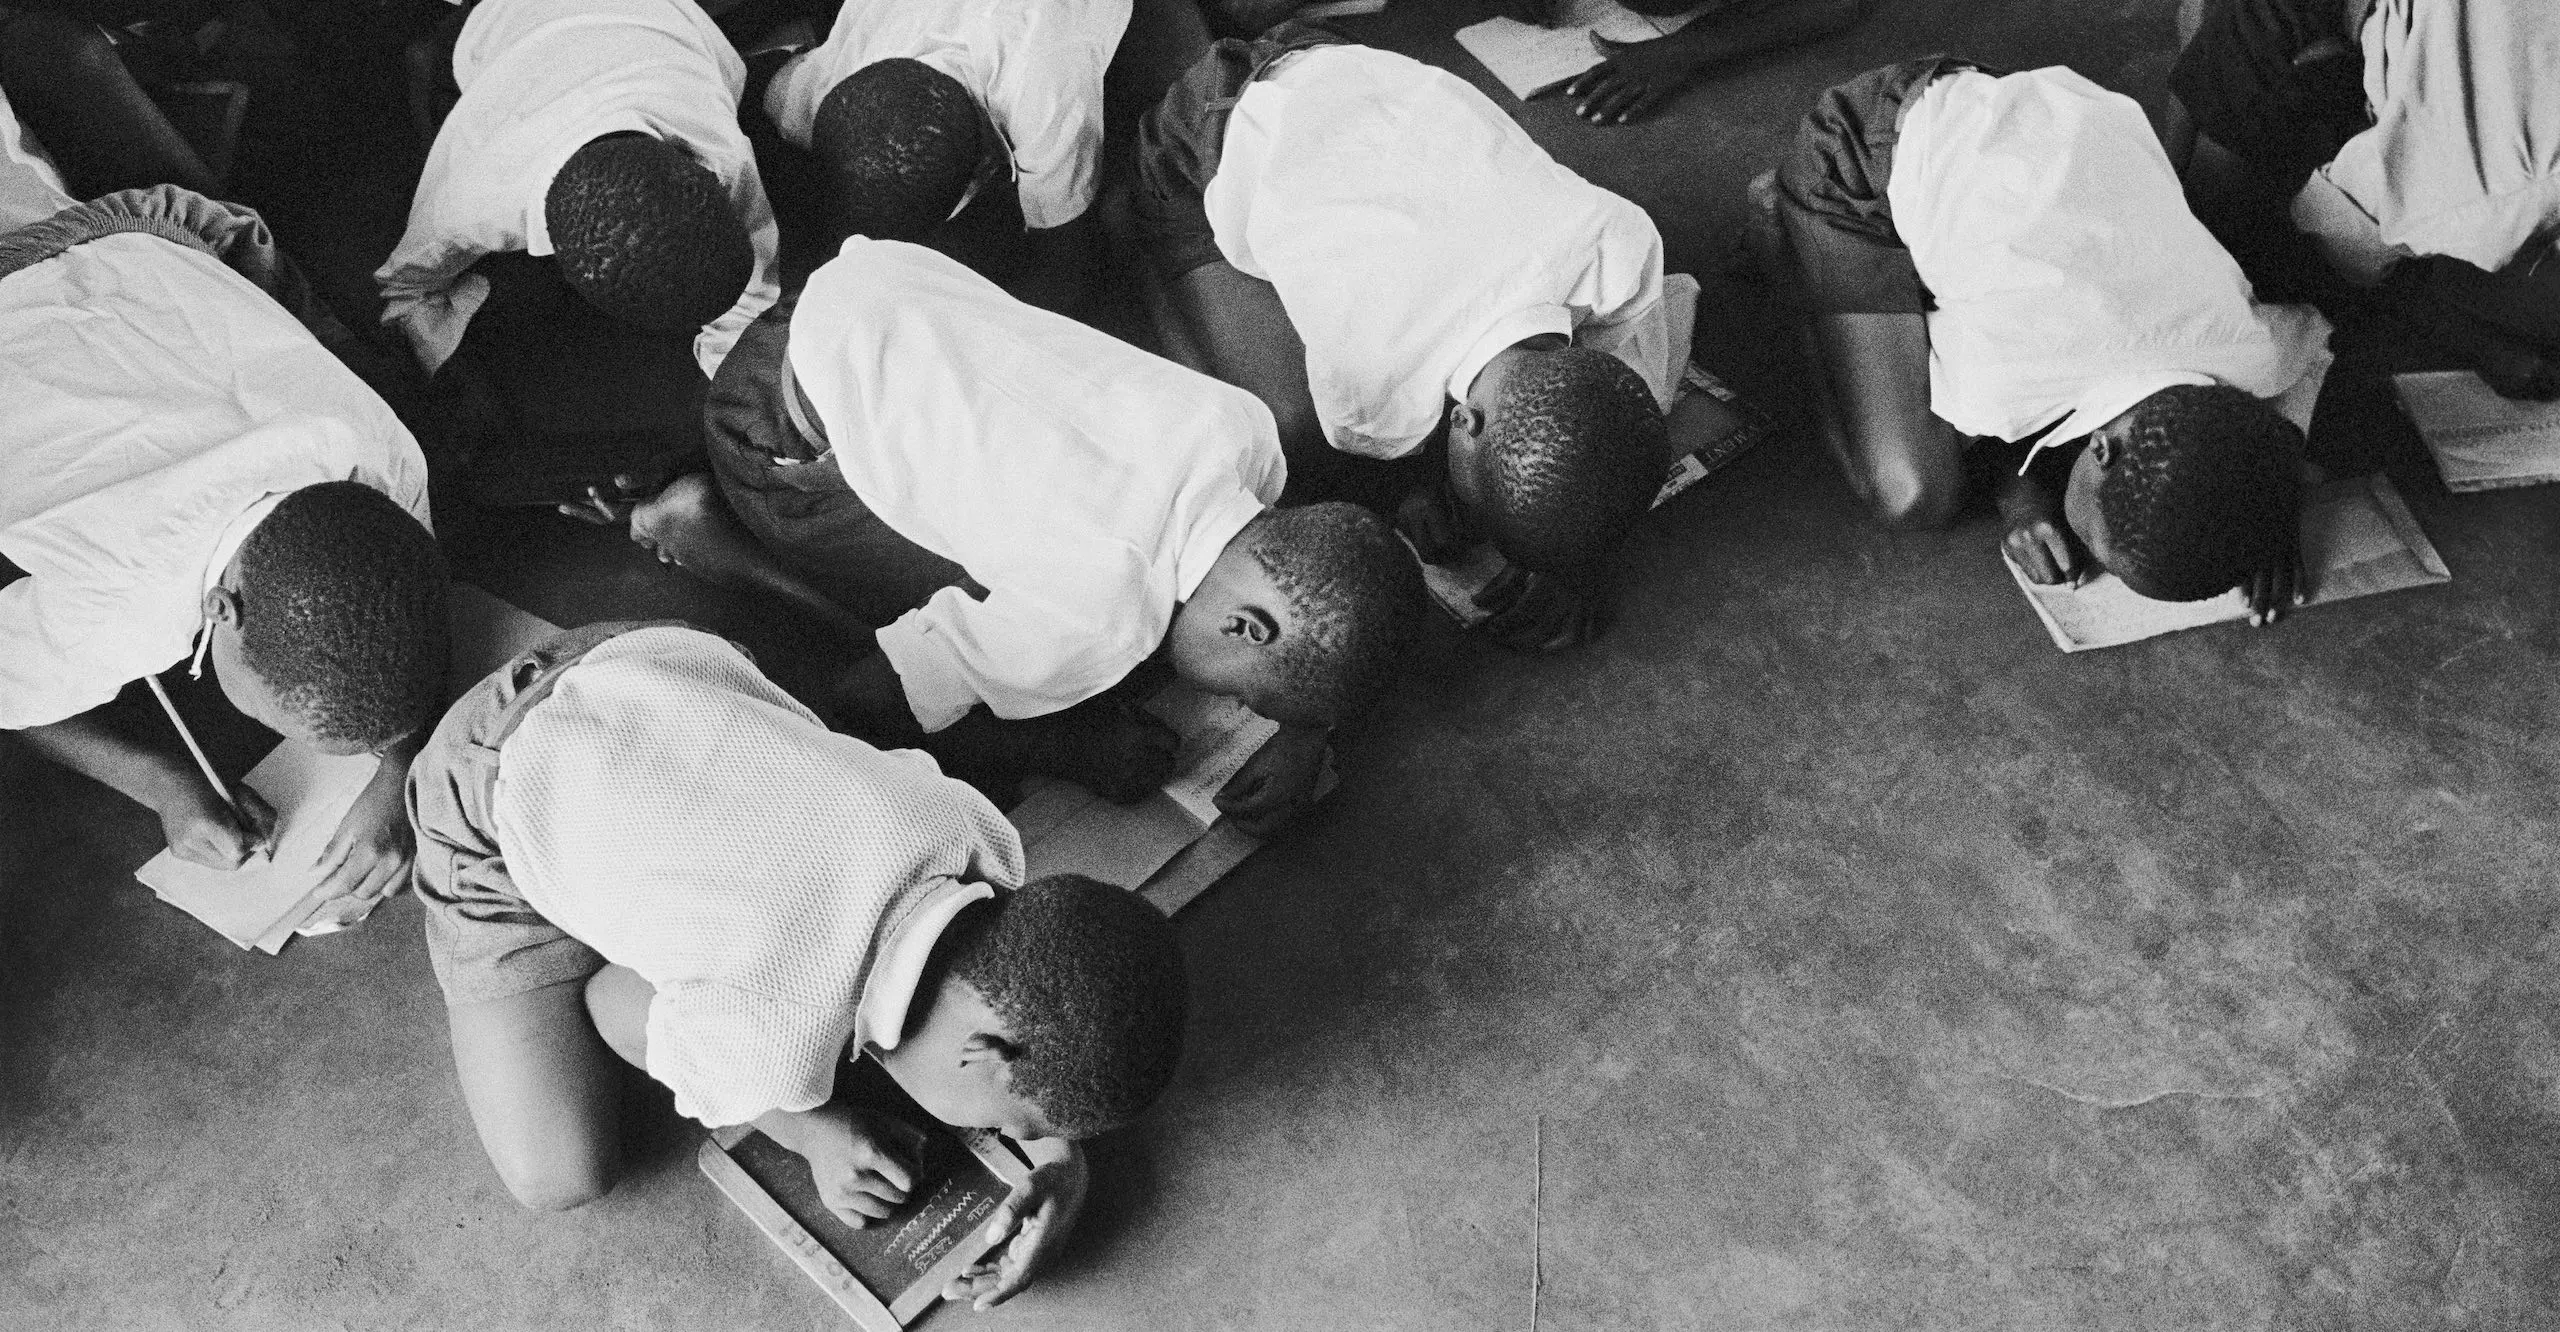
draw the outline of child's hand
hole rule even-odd
[[[2086,581],[2088,572],[2078,557],[2076,544],[2067,524],[2057,518],[2040,516],[2017,523],[2006,532],[2003,541],[2004,552],[2030,582],[2043,585],[2066,583],[2076,587]]]
[[[1215,806],[1239,829],[1256,838],[1267,837],[1301,813],[1312,802],[1323,771],[1328,733],[1324,728],[1284,726],[1238,769],[1215,797]]]
[[[845,1223],[858,1229],[888,1216],[905,1203],[915,1183],[916,1165],[925,1134],[913,1127],[890,1117],[831,1103],[796,1116],[795,1142],[784,1144],[800,1152],[809,1165],[821,1201]]]
[[[197,776],[166,804],[156,807],[169,850],[181,860],[224,871],[240,868],[252,855],[271,851],[277,815],[264,799],[244,783],[233,787],[233,795],[249,823],[245,828],[219,796]]]
[[[405,805],[405,783],[388,762],[349,808],[318,861],[330,894],[315,911],[305,929],[322,934],[361,922],[382,902],[406,886],[414,854],[414,836]]]
[[[2287,542],[2283,555],[2268,567],[2250,576],[2242,585],[2250,610],[2250,623],[2254,626],[2272,625],[2280,620],[2288,609],[2304,602],[2308,594],[2303,584],[2299,541]]]
[[[951,1301],[969,1300],[976,1311],[988,1310],[1020,1292],[1071,1227],[1084,1202],[1090,1180],[1082,1152],[1073,1152],[1037,1167],[1026,1184],[1013,1192],[991,1217],[986,1228],[990,1237],[1002,1237],[1002,1245],[947,1283],[942,1296]]]
[[[1080,785],[1118,803],[1134,802],[1161,787],[1171,774],[1180,746],[1180,736],[1169,725],[1111,693],[1052,716],[1045,732],[1041,770]]]
[[[1607,622],[1606,588],[1597,577],[1535,573],[1510,565],[1474,596],[1475,605],[1492,613],[1475,628],[1509,649],[1528,652],[1554,652],[1582,644],[1597,636]]]
[[[560,514],[594,526],[614,526],[624,521],[636,503],[648,495],[631,476],[619,474],[612,478],[610,490],[605,487],[589,485],[585,502],[558,504],[557,510]]]
[[[1421,559],[1432,564],[1443,564],[1463,554],[1470,542],[1443,477],[1414,489],[1400,504],[1395,521],[1396,529],[1412,546]]]

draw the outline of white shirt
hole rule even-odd
[[[2414,255],[2446,255],[2494,272],[2560,222],[2560,37],[2560,5],[2548,0],[2379,0],[2362,27],[2365,92],[2375,122],[2312,176],[2294,202],[2294,220],[2350,278],[2372,283],[2396,260]]]
[[[656,991],[647,1016],[647,1069],[674,1092],[678,1111],[716,1127],[823,1104],[851,1045],[896,1046],[931,943],[961,906],[1022,882],[1023,857],[1012,825],[970,786],[944,776],[922,751],[883,751],[828,729],[723,639],[682,627],[650,627],[610,638],[566,670],[502,745],[492,799],[495,835],[516,888],[547,921],[649,981]]]
[[[57,167],[16,116],[4,93],[0,93],[0,233],[44,219],[77,202],[67,193]]]
[[[2307,307],[2259,306],[2238,266],[2187,210],[2178,179],[2137,104],[2060,66],[2001,77],[1970,71],[1939,78],[1905,111],[1887,188],[1894,223],[1937,307],[1928,315],[1932,409],[1966,433],[2015,441],[2060,421],[2045,439],[2056,444],[2081,437],[2158,389],[2177,384],[2221,383],[2276,403],[2303,427],[2329,363],[2327,323]]]
[[[1463,80],[1400,55],[1361,46],[1330,46],[1295,53],[1244,91],[1227,123],[1220,163],[1203,202],[1220,252],[1239,270],[1272,283],[1304,345],[1313,403],[1328,440],[1338,450],[1376,458],[1400,457],[1419,447],[1494,354],[1533,335],[1563,334],[1626,359],[1667,405],[1679,380],[1661,318],[1662,250],[1659,234],[1643,210],[1555,163],[1503,110]]]
[[[1009,148],[1026,227],[1055,228],[1082,217],[1096,195],[1103,138],[1103,77],[1131,17],[1131,0],[845,0],[825,43],[786,62],[765,91],[764,108],[788,142],[807,149],[820,105],[842,80],[865,66],[889,58],[912,58],[960,82],[987,113]]]
[[[0,589],[0,729],[58,722],[111,700],[124,684],[185,660],[201,623],[201,593],[255,524],[252,507],[313,483],[351,479],[376,488],[427,522],[426,467],[417,445],[389,408],[270,297],[210,256],[144,233],[94,239],[0,280],[0,472],[0,554],[31,575]]]
[[[713,374],[738,337],[778,296],[778,232],[736,110],[746,76],[742,60],[700,7],[689,0],[487,0],[471,12],[454,51],[453,70],[462,94],[436,137],[411,206],[405,235],[375,276],[386,302],[384,322],[399,326],[431,373],[460,346],[467,323],[487,296],[487,282],[466,270],[491,253],[554,254],[544,204],[552,180],[574,151],[598,137],[621,132],[642,132],[685,147],[721,180],[753,247],[756,267],[736,306],[699,333],[693,349],[706,376]]]
[[[917,719],[929,732],[946,727],[981,702],[999,717],[1022,718],[1058,711],[1108,689],[1157,648],[1174,614],[1236,534],[1280,496],[1287,474],[1271,413],[1250,393],[1188,370],[1083,324],[1017,301],[958,262],[922,246],[854,238],[810,279],[792,320],[788,359],[851,490],[898,535],[963,567],[987,597],[948,587],[877,634]]]

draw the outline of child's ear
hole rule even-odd
[[[241,618],[240,594],[230,588],[217,585],[205,592],[203,600],[203,614],[209,621],[237,626]]]
[[[973,1033],[963,1040],[960,1047],[963,1066],[990,1060],[1000,1064],[1009,1064],[1020,1054],[1020,1048],[1002,1035],[982,1031]]]
[[[2102,428],[2090,435],[2086,446],[2094,466],[2102,470],[2112,465],[2117,455],[2115,440]]]
[[[1257,647],[1267,645],[1278,637],[1279,627],[1276,619],[1268,610],[1256,605],[1247,604],[1238,606],[1228,612],[1220,622],[1219,631],[1222,636],[1239,639],[1249,645]]]
[[[1449,435],[1454,438],[1472,439],[1480,435],[1485,429],[1489,420],[1489,412],[1464,399],[1452,402],[1448,417]]]

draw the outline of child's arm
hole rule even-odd
[[[1571,572],[1535,572],[1510,564],[1473,597],[1478,607],[1491,613],[1474,628],[1508,649],[1535,652],[1557,652],[1593,640],[1605,628],[1609,617],[1609,579],[1604,563]]]
[[[986,1233],[1003,1244],[947,1284],[942,1295],[949,1301],[970,1300],[975,1311],[987,1311],[1023,1289],[1075,1222],[1089,1190],[1089,1169],[1084,1151],[1075,1142],[1055,1138],[1030,1140],[1020,1144],[1034,1166],[1029,1182],[1014,1191],[990,1218]]]
[[[1091,208],[1074,220],[1053,228],[1033,228],[1024,232],[1024,259],[1019,294],[1026,302],[1058,313],[1074,315],[1086,301],[1103,261],[1103,237],[1098,208]]]
[[[1293,819],[1312,803],[1322,774],[1331,728],[1284,724],[1233,775],[1215,796],[1215,806],[1243,831],[1256,838],[1267,837]]]
[[[1670,35],[1637,42],[1615,42],[1594,35],[1593,42],[1608,58],[1567,85],[1564,95],[1574,100],[1576,114],[1596,124],[1624,124],[1640,116],[1709,66],[1772,50],[1798,45],[1848,29],[1861,17],[1865,0],[1747,0],[1731,8],[1701,16]]]
[[[2087,569],[2063,511],[2061,480],[2080,451],[2077,446],[2042,450],[2027,473],[2003,476],[1995,498],[2005,529],[2003,550],[2032,583],[2041,584],[2069,583],[2076,587],[2086,579]]]
[[[233,795],[249,823],[244,827],[171,735],[146,738],[143,725],[114,701],[64,720],[18,731],[37,752],[78,773],[93,778],[151,809],[159,817],[170,851],[181,859],[223,870],[235,869],[269,842],[277,818],[267,803],[245,784],[234,785]]]
[[[414,839],[405,799],[408,772],[425,739],[423,732],[397,742],[380,753],[377,770],[342,820],[320,857],[323,880],[333,891],[312,916],[312,923],[340,928],[362,921],[383,901],[406,885],[414,856]]]

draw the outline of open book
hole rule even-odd
[[[2304,501],[2301,553],[2308,605],[2317,605],[2450,580],[2449,571],[2388,480],[2380,474],[2334,482],[2314,490]],[[2246,599],[2238,589],[2204,601],[2180,603],[2151,600],[2133,592],[2111,573],[2078,587],[2032,584],[2012,560],[2009,570],[2057,646],[2067,653],[2114,646],[2186,629],[2248,618]]]
[[[1071,783],[1038,777],[1025,782],[1025,798],[1007,815],[1021,835],[1030,879],[1070,871],[1133,889],[1169,914],[1182,908],[1260,846],[1260,841],[1224,821],[1213,803],[1218,792],[1279,728],[1234,699],[1206,694],[1178,682],[1157,694],[1146,707],[1183,737],[1173,774],[1163,788],[1130,805],[1117,804]],[[1328,762],[1319,793],[1336,783]]]
[[[325,899],[318,861],[338,826],[379,765],[371,755],[331,756],[294,741],[279,743],[245,778],[277,813],[275,853],[227,872],[184,861],[164,849],[139,869],[136,877],[164,900],[196,917],[242,948],[276,954],[294,934],[327,932],[308,923]],[[506,661],[556,632],[556,627],[469,585],[456,583],[450,589],[452,660],[447,680],[448,701],[468,689]]]
[[[2519,402],[2497,394],[2477,374],[2467,371],[2403,373],[2393,377],[2396,393],[2436,461],[2448,490],[2459,492],[2525,486],[2560,481],[2560,402]]]
[[[984,1224],[1010,1192],[1029,1178],[1029,1166],[999,1135],[941,1125],[917,1108],[866,1058],[852,1070],[866,1085],[859,1100],[925,1132],[914,1189],[896,1213],[857,1230],[824,1207],[806,1160],[749,1127],[718,1129],[697,1151],[697,1166],[753,1223],[866,1332],[897,1332],[939,1300],[944,1285],[991,1249]]]
[[[1489,19],[1458,30],[1456,39],[1519,99],[1528,100],[1560,87],[1607,58],[1594,37],[1619,42],[1643,41],[1675,32],[1702,13],[1722,7],[1729,0],[1710,0],[1680,14],[1657,18],[1636,13],[1611,0],[1560,0],[1554,26],[1542,27],[1505,17]]]

